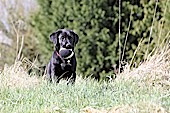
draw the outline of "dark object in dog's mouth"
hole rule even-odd
[[[74,54],[73,50],[71,49],[62,48],[59,50],[59,54],[62,58],[67,59],[71,58]]]

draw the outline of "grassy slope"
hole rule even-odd
[[[167,43],[162,50],[157,52],[145,62],[141,64],[138,68],[131,69],[126,67],[123,73],[119,74],[116,79],[109,82],[104,82],[100,83],[94,80],[90,79],[83,79],[79,77],[78,78],[75,85],[66,85],[66,82],[63,81],[59,84],[54,84],[48,83],[44,80],[35,76],[28,76],[23,67],[24,63],[20,62],[16,62],[14,65],[9,67],[5,66],[4,70],[0,74],[0,112],[5,113],[13,112],[22,113],[46,113],[50,112],[69,113],[77,113],[81,112],[90,113],[150,113],[163,113],[170,112],[170,59],[170,52],[169,43]]]
[[[0,75],[0,112],[5,113],[13,112],[28,113],[32,112],[33,113],[53,112],[76,113],[80,112],[95,113],[103,113],[108,111],[113,112],[117,111],[118,113],[121,112],[126,113],[133,112],[141,113],[151,112],[155,112],[164,113],[166,109],[166,111],[170,111],[170,86],[158,86],[160,85],[155,86],[146,84],[142,84],[138,79],[128,79],[130,80],[119,79],[112,82],[107,82],[99,83],[93,80],[88,79],[84,80],[85,79],[78,78],[75,85],[67,85],[64,81],[59,84],[50,84],[45,81],[35,77],[27,77],[21,67],[17,63],[17,66],[6,67]],[[15,74],[15,78],[11,78],[14,76]]]
[[[88,106],[99,109],[104,108],[111,108],[118,105],[128,105],[134,108],[133,110],[140,111],[146,111],[155,109],[159,106],[164,106],[167,110],[170,105],[170,97],[165,95],[168,95],[168,91],[163,91],[156,87],[142,87],[138,86],[136,81],[124,81],[113,83],[104,84],[100,84],[91,80],[87,80],[89,81],[85,81],[78,83],[74,86],[68,86],[64,84],[60,84],[56,85],[52,84],[42,84],[38,86],[27,89],[17,88],[18,89],[3,88],[1,89],[0,98],[0,111],[4,113],[7,112],[48,112],[53,111],[74,112],[80,112],[80,110]],[[149,108],[148,104],[155,104],[155,108],[151,106]]]

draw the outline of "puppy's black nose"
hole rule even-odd
[[[66,48],[71,49],[72,48],[71,44],[66,44]]]

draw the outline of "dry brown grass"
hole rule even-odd
[[[152,85],[167,86],[165,87],[170,88],[170,45],[168,42],[167,45],[164,46],[163,49],[159,50],[156,51],[154,55],[149,58],[148,59],[148,60],[144,62],[137,68],[130,69],[130,66],[126,66],[124,72],[119,75],[118,76],[117,80],[123,79],[127,80],[132,79],[136,79],[140,81],[140,82],[148,85]]]
[[[15,64],[9,67],[6,65],[0,74],[0,87],[18,88],[27,88],[34,87],[40,83],[40,79],[39,79],[35,76],[29,76],[26,72],[24,68],[22,66],[22,62],[16,62]]]

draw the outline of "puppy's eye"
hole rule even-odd
[[[62,36],[61,39],[64,39],[66,37]]]

